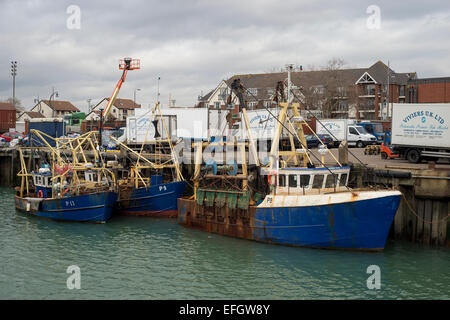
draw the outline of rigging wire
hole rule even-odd
[[[333,175],[334,179],[334,188],[336,188],[337,182],[337,174],[331,171],[331,169],[322,162],[308,147],[303,144],[299,137],[297,133],[293,134],[275,115],[271,112],[269,108],[268,108],[263,105],[263,107],[276,121],[280,123],[280,124],[287,132],[293,136],[295,136],[299,142],[302,146],[304,148],[311,154],[312,154],[315,159],[321,164]],[[250,91],[246,88],[240,83],[240,86],[245,90],[247,94],[249,94],[255,98],[256,100],[256,96]],[[349,190],[352,190],[346,185],[345,187]]]
[[[366,170],[371,173],[372,173],[373,179],[372,179],[375,185],[375,178],[374,180],[375,174],[371,171],[374,171],[366,165],[368,164],[363,163],[356,155],[347,148],[347,150],[359,163],[363,165]],[[334,138],[332,139],[338,140],[326,126],[324,126],[320,120],[305,106],[305,110],[313,117],[318,121],[321,126]],[[296,100],[300,103],[302,103],[300,98],[296,95],[294,91],[291,88],[291,92]],[[383,183],[384,186],[387,187],[387,185]]]

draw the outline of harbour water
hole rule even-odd
[[[13,189],[0,187],[0,299],[450,299],[450,248],[431,248],[412,243],[388,241],[384,252],[376,253],[334,251],[287,247],[259,243],[211,234],[178,226],[175,220],[138,217],[113,217],[107,224],[95,224],[56,222],[28,216],[14,210]],[[379,266],[381,273],[381,288],[370,290],[367,286],[367,268],[372,265]],[[71,275],[65,272],[72,265],[79,266],[81,274],[81,289],[69,290],[66,285],[67,278]]]

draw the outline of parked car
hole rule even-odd
[[[20,140],[24,139],[25,137],[26,136],[21,133],[15,132],[5,132],[4,134],[0,135],[1,138],[5,139],[6,142],[12,142],[10,141],[16,138]]]
[[[0,148],[7,147],[8,143],[5,139],[0,137]]]
[[[308,148],[311,148],[318,147],[320,143],[319,138],[323,143],[323,144],[330,148],[334,146],[334,141],[332,137],[330,135],[326,134],[317,134],[317,138],[315,134],[313,134],[305,136],[307,143]]]

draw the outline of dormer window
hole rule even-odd
[[[256,96],[258,93],[258,89],[256,88],[251,88],[247,89],[248,91],[248,95],[252,96]]]

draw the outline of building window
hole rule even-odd
[[[316,86],[312,87],[312,90],[314,94],[323,94],[324,92],[324,86],[320,85],[318,86]]]
[[[348,109],[348,102],[345,100],[339,100],[338,110],[341,111],[347,111]]]
[[[214,102],[214,106],[216,109],[220,109],[220,102]]]
[[[219,94],[218,98],[221,100],[226,100],[228,95],[228,89],[226,88],[221,88],[223,89],[219,89]]]
[[[365,87],[365,95],[375,95],[375,85],[371,84],[370,84]]]
[[[247,90],[249,95],[252,96],[256,96],[258,92],[258,89],[256,88],[250,88]]]
[[[404,97],[405,95],[405,86],[400,86],[399,89],[399,95],[400,97]]]
[[[248,102],[247,105],[249,108],[255,108],[253,107],[257,106],[258,102],[254,101],[250,102]]]
[[[338,87],[337,90],[339,96],[342,97],[346,97],[347,95],[347,91],[345,87]]]

